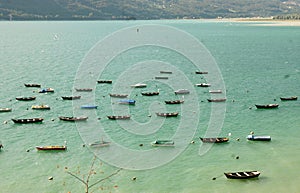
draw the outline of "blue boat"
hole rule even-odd
[[[119,100],[119,104],[124,104],[135,105],[135,103],[136,101],[132,99],[121,99],[123,100]]]
[[[96,105],[82,105],[81,108],[84,109],[97,109],[98,106]]]

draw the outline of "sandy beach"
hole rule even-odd
[[[222,20],[230,22],[238,22],[253,23],[250,25],[261,26],[300,26],[300,20],[275,20],[271,18],[232,18],[228,19],[219,19]]]

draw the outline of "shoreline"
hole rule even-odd
[[[213,19],[216,21],[232,22],[241,23],[252,23],[249,25],[262,26],[300,26],[300,20],[282,20],[274,19],[271,17],[267,18],[229,18]]]

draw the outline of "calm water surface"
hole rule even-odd
[[[6,107],[13,108],[12,112],[0,114],[1,127],[0,138],[5,147],[0,153],[1,165],[0,192],[16,192],[30,193],[34,192],[61,193],[70,192],[75,193],[84,192],[84,185],[66,173],[66,168],[80,177],[86,177],[94,156],[92,150],[83,146],[84,142],[75,124],[59,121],[57,116],[73,116],[73,102],[61,100],[61,96],[74,94],[74,80],[81,63],[91,48],[99,41],[120,29],[147,24],[155,24],[171,26],[190,34],[200,41],[209,51],[215,60],[222,74],[226,88],[226,110],[224,123],[219,136],[226,136],[230,133],[230,141],[226,144],[215,145],[203,156],[199,155],[200,142],[199,137],[204,135],[209,122],[211,105],[205,100],[210,97],[207,88],[196,87],[197,101],[201,110],[198,125],[194,125],[196,132],[193,138],[195,144],[189,144],[183,153],[167,164],[150,170],[122,170],[116,175],[92,188],[93,192],[151,193],[160,192],[196,193],[203,192],[298,192],[300,160],[298,140],[300,121],[299,117],[300,109],[299,101],[281,102],[279,96],[300,96],[300,54],[300,27],[277,27],[255,26],[243,23],[196,21],[109,21],[65,22],[0,22],[0,70],[1,74],[0,91],[1,108]],[[118,101],[109,99],[108,93],[112,93],[115,83],[111,85],[95,85],[95,103],[101,107],[94,111],[83,111],[82,115],[91,115],[96,112],[98,119],[99,127],[103,127],[111,139],[128,148],[138,151],[144,151],[153,149],[149,144],[154,138],[171,138],[183,116],[172,119],[167,119],[157,131],[148,135],[137,135],[123,130],[117,122],[107,120],[106,116],[113,113],[111,107]],[[127,69],[142,60],[159,60],[168,61],[193,84],[205,82],[205,75],[195,76],[195,66],[189,65],[187,59],[180,59],[180,55],[163,48],[155,48],[147,46],[130,50],[115,57],[98,78],[115,80],[127,73]],[[173,94],[173,89],[167,84],[148,80],[148,89],[132,90],[130,97],[136,100],[137,104],[128,111],[134,120],[141,124],[141,129],[147,129],[149,121],[159,119],[153,114],[152,108],[161,108],[168,111],[182,111],[180,106],[164,106],[162,101],[181,98]],[[241,181],[226,179],[222,172],[258,169],[262,173],[258,179]],[[91,184],[119,169],[97,159],[94,166],[96,174],[91,177]],[[65,152],[36,152],[35,145],[60,145],[66,141],[69,149]],[[11,118],[29,118],[42,117],[46,120],[41,124],[20,125],[12,123]],[[270,135],[273,141],[265,143],[247,141],[246,136],[253,130],[257,135]],[[40,83],[44,87],[55,88],[54,94],[39,94],[36,88],[25,88],[23,83]],[[276,103],[280,105],[278,109],[270,110],[257,110],[254,105],[259,103],[263,104]],[[30,106],[37,104],[47,104],[52,108],[48,111],[33,111]],[[141,96],[140,91],[154,91],[161,88],[160,96],[148,97]],[[37,96],[36,101],[24,102],[14,100],[18,96]],[[89,121],[76,125],[88,129],[97,127]],[[123,160],[118,152],[109,152],[119,160]],[[170,83],[178,74],[177,73],[170,75]],[[88,98],[89,93],[76,93]],[[187,95],[185,101],[196,100]],[[52,175],[54,180],[47,180]],[[129,128],[132,122],[126,123]]]

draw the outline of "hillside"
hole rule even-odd
[[[243,17],[265,17],[288,14],[300,13],[300,0],[291,0],[289,1],[279,0],[196,0],[0,0],[0,20],[9,20],[10,18],[14,20],[78,20],[87,19],[91,20],[96,19],[165,19],[188,18],[192,18]]]

